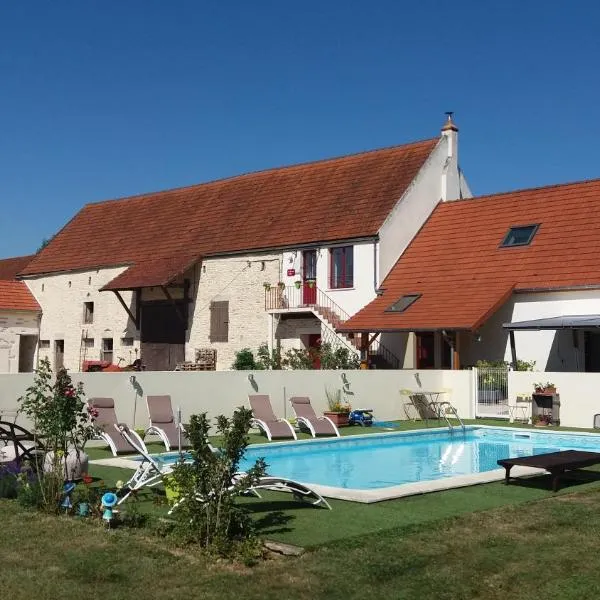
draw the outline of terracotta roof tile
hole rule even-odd
[[[0,259],[0,280],[15,280],[18,273],[26,267],[36,255],[28,255],[26,256],[21,256],[4,259]]]
[[[40,311],[40,307],[24,282],[14,281],[0,281],[0,310],[31,311]]]
[[[165,284],[186,264],[205,256],[270,248],[319,241],[331,241],[376,235],[386,217],[410,184],[438,142],[438,138],[350,156],[253,173],[185,188],[101,203],[86,205],[21,272],[23,276],[61,271],[119,265],[136,264],[139,268],[120,274],[118,286],[127,287]],[[170,273],[169,260],[175,272]]]
[[[340,327],[340,331],[361,331],[447,329],[476,329],[515,291],[600,286],[600,179],[442,203],[438,205],[426,223],[382,283],[383,293]],[[510,227],[536,223],[541,224],[529,246],[503,248],[499,247]],[[391,313],[384,310],[404,295],[417,292],[423,295],[403,313]]]

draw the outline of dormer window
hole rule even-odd
[[[397,301],[385,309],[385,312],[403,312],[407,310],[413,303],[421,297],[421,294],[407,294],[398,299]]]
[[[518,226],[514,226],[510,228],[500,246],[505,247],[524,246],[529,245],[538,229],[539,224],[530,224],[532,225]]]

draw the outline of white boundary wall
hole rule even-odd
[[[600,373],[558,372],[509,372],[508,384],[509,396],[509,403],[514,404],[517,394],[531,394],[534,390],[533,383],[540,382],[544,383],[549,382],[554,383],[560,398],[560,420],[561,426],[582,428],[593,428],[593,414],[600,414]]]
[[[220,414],[231,415],[236,407],[247,404],[247,395],[255,393],[270,394],[274,412],[279,416],[293,416],[288,400],[292,396],[309,395],[318,414],[327,408],[325,389],[343,389],[343,395],[354,408],[373,408],[376,420],[396,420],[405,418],[400,390],[405,389],[433,391],[447,389],[449,393],[439,398],[450,400],[462,418],[474,418],[473,376],[471,371],[414,371],[408,370],[358,371],[243,371],[213,372],[159,372],[71,373],[74,382],[83,381],[86,396],[111,397],[115,399],[118,419],[138,427],[147,425],[146,395],[170,394],[174,411],[179,405],[184,421],[192,414],[207,411],[211,419]],[[17,408],[17,399],[33,381],[33,374],[0,375],[0,411]],[[20,417],[18,422],[27,425]]]

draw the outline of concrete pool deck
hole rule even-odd
[[[298,482],[309,487],[322,496],[329,498],[368,504],[405,497],[505,480],[505,468],[499,468],[483,472],[401,484],[388,487],[372,489],[359,489],[328,486],[307,481]],[[521,434],[529,432],[539,434],[580,436],[600,438],[599,434],[584,432],[550,431],[533,428],[525,428],[498,427],[486,425],[467,425],[467,429],[500,429]],[[128,469],[135,469],[139,466],[141,456],[124,458],[116,457],[103,459],[91,460],[90,464]],[[423,433],[449,431],[449,427],[437,427],[417,430],[410,430],[352,436],[352,438],[370,438],[374,436],[388,436],[393,435],[397,437],[413,434],[418,431]],[[546,470],[538,468],[515,466],[511,472],[511,478],[522,478],[545,474]],[[306,439],[292,442],[273,442],[263,446],[268,447],[284,446],[291,443],[298,444],[322,443],[322,439]],[[347,436],[338,440],[348,440]],[[174,455],[173,451],[165,454]],[[337,440],[327,439],[329,442]]]

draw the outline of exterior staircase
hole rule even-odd
[[[357,354],[360,354],[360,339],[351,334],[339,333],[335,330],[351,316],[339,306],[326,294],[316,286],[307,291],[304,287],[288,286],[284,287],[272,287],[265,290],[265,307],[266,311],[288,312],[311,311],[323,324],[329,332],[323,339],[335,346],[337,341]],[[399,358],[376,339],[369,348],[368,354],[369,364],[378,369],[397,369],[402,367]]]

